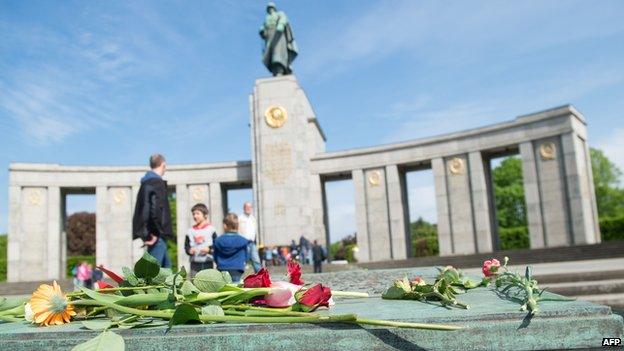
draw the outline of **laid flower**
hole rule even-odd
[[[424,279],[421,277],[419,276],[415,278],[410,282],[411,284],[412,285],[422,286],[426,285],[426,283]]]
[[[245,288],[263,288],[271,286],[271,281],[269,273],[266,268],[261,268],[257,273],[249,275],[245,278],[243,282]]]
[[[290,260],[287,265],[287,269],[290,283],[298,285],[304,285],[304,281],[302,280],[301,279],[301,268],[299,264],[297,262]]]
[[[482,271],[485,277],[490,277],[498,274],[498,272],[500,268],[500,262],[496,259],[492,258],[494,259],[488,260],[487,260],[483,262]]]
[[[123,282],[124,280],[124,278],[123,278],[117,274],[105,268],[104,267],[103,265],[99,265],[98,268],[99,269],[103,272],[109,277],[113,280],[119,284]]]
[[[34,313],[31,307],[30,303],[26,303],[24,307],[24,319],[30,323],[34,323]]]
[[[94,285],[96,289],[104,289],[113,288],[115,287],[101,280],[97,280]]]
[[[34,316],[34,322],[38,324],[42,324],[46,326],[51,325],[59,325],[69,322],[72,316],[76,315],[73,306],[69,304],[65,296],[56,281],[54,281],[52,286],[45,284],[40,285],[38,289],[33,293],[29,303]]]
[[[272,283],[270,287],[271,288],[270,293],[265,296],[266,305],[272,307],[288,307],[294,305],[296,302],[295,297],[295,293],[299,291],[303,286],[281,281],[277,281]]]
[[[295,294],[295,298],[297,301],[297,309],[306,312],[310,312],[316,309],[321,306],[329,307],[332,294],[331,293],[331,289],[320,284],[316,284],[308,289],[299,291]]]

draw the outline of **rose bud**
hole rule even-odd
[[[298,303],[298,309],[306,312],[310,312],[316,309],[321,306],[329,307],[331,298],[331,291],[329,287],[325,287],[320,284],[316,284],[308,289],[307,290],[298,292],[295,296]]]
[[[483,262],[482,271],[485,277],[488,277],[493,276],[498,274],[498,271],[500,267],[500,262],[496,259],[492,258],[494,259],[488,260],[487,260]]]
[[[420,276],[415,278],[411,281],[411,285],[417,285],[419,286],[426,285],[426,284],[425,280],[421,277]]]
[[[245,288],[263,288],[271,286],[271,281],[269,273],[265,268],[261,268],[257,273],[249,275],[245,278],[243,282]]]
[[[301,268],[299,264],[297,262],[290,260],[287,265],[287,269],[290,282],[290,283],[298,285],[304,285],[304,281],[300,279],[301,275]]]

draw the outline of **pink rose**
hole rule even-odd
[[[272,283],[270,287],[270,291],[265,297],[266,305],[272,307],[288,307],[294,305],[296,302],[295,297],[295,293],[300,290],[302,286],[293,284],[286,282],[281,281],[277,281]]]
[[[411,285],[416,285],[420,286],[422,285],[426,285],[426,283],[424,279],[422,277],[418,276],[411,281]]]
[[[483,262],[482,271],[485,277],[489,277],[498,274],[498,271],[500,267],[500,262],[496,259],[492,258],[494,259],[488,260],[487,260]]]

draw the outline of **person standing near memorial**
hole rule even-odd
[[[326,259],[326,255],[324,250],[322,246],[318,244],[317,240],[314,240],[314,243],[312,249],[312,255],[314,267],[314,273],[322,273],[322,262]]]
[[[253,205],[249,202],[245,202],[243,206],[243,213],[238,218],[239,225],[238,232],[249,241],[248,249],[248,253],[247,255],[250,260],[255,273],[257,273],[262,267],[258,251],[256,238],[257,228],[257,222],[253,214]]]
[[[214,242],[214,260],[219,271],[227,271],[231,276],[233,283],[238,283],[243,275],[248,258],[247,254],[248,250],[248,240],[238,233],[239,225],[239,220],[237,215],[233,213],[228,213],[223,220],[224,235],[218,236]]]
[[[146,247],[149,254],[156,258],[162,268],[171,268],[171,261],[167,253],[166,239],[174,239],[171,220],[170,208],[168,198],[167,182],[162,179],[166,169],[166,162],[164,156],[159,154],[155,154],[150,157],[149,163],[151,170],[146,173],[141,180],[141,184],[137,197],[133,220],[133,239],[141,239]]]
[[[201,270],[213,268],[213,254],[212,256],[213,243],[217,236],[215,228],[211,224],[209,217],[209,210],[205,204],[199,203],[191,207],[191,212],[195,225],[189,229],[185,241],[185,251],[190,257],[191,278],[195,276]]]

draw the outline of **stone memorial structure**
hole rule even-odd
[[[183,249],[184,235],[190,224],[189,208],[195,203],[204,202],[210,209],[212,221],[219,224],[224,213],[226,190],[232,188],[251,187],[256,205],[260,244],[285,245],[302,235],[326,244],[328,239],[324,183],[336,179],[352,179],[354,185],[359,256],[361,262],[407,258],[410,249],[405,173],[413,169],[431,168],[434,174],[440,255],[456,255],[490,252],[498,248],[489,161],[493,157],[517,153],[521,156],[531,247],[536,248],[598,243],[600,238],[587,139],[586,120],[573,106],[564,106],[520,117],[504,123],[428,138],[373,147],[334,152],[325,152],[326,138],[310,102],[294,75],[258,79],[250,97],[251,161],[170,166],[165,176],[176,195],[177,206],[178,260],[182,265],[188,261]],[[131,225],[133,202],[145,167],[91,167],[12,163],[9,168],[9,201],[8,281],[17,281],[58,279],[64,275],[65,260],[64,203],[66,194],[91,193],[96,195],[96,262],[118,270],[133,263],[141,253],[141,243],[131,241]]]

